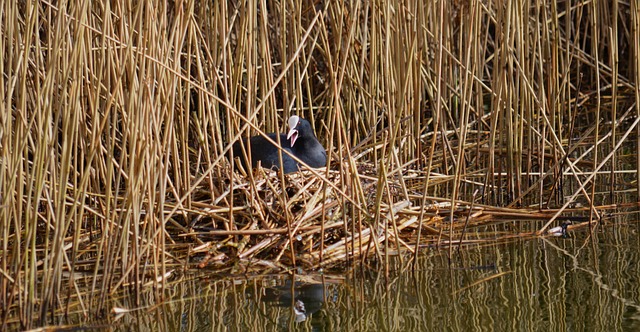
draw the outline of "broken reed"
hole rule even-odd
[[[221,257],[221,268],[252,259],[273,268],[330,266],[345,260],[385,257],[395,251],[417,251],[424,244],[443,246],[484,236],[476,227],[486,225],[486,239],[501,232],[490,223],[495,213],[508,209],[512,219],[538,213],[550,223],[525,225],[530,234],[543,231],[576,200],[583,202],[582,215],[597,219],[602,213],[595,206],[619,202],[618,190],[638,190],[637,150],[621,149],[628,140],[638,140],[639,24],[637,3],[584,2],[568,7],[563,3],[457,2],[409,2],[395,1],[342,3],[299,1],[287,2],[171,2],[165,3],[3,2],[0,47],[3,51],[0,124],[0,308],[3,324],[19,322],[21,329],[45,324],[61,310],[88,314],[103,311],[111,295],[127,287],[140,300],[139,288],[154,285],[159,299],[165,278],[206,251],[211,258]],[[331,165],[297,178],[251,172],[244,177],[230,170],[224,156],[237,138],[283,130],[284,121],[293,113],[308,118],[331,156]],[[514,209],[530,205],[541,212]],[[73,299],[73,305],[64,306],[64,298]]]

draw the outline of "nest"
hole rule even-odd
[[[197,259],[199,268],[230,269],[241,267],[243,272],[283,271],[294,267],[314,270],[339,266],[359,261],[368,264],[388,255],[414,254],[422,248],[470,245],[536,235],[535,229],[524,230],[514,226],[513,220],[532,220],[549,219],[554,212],[481,206],[472,202],[457,201],[454,206],[450,200],[423,195],[424,173],[420,171],[408,171],[395,181],[393,176],[378,177],[374,166],[359,163],[354,172],[344,171],[308,170],[286,175],[263,169],[256,169],[251,175],[230,172],[231,176],[225,180],[226,190],[193,203],[196,208],[188,226],[176,233],[181,241],[188,239],[198,244],[189,253]]]

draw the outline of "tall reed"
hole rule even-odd
[[[0,310],[4,327],[30,328],[51,324],[59,313],[81,312],[86,318],[107,312],[112,296],[126,290],[139,304],[142,288],[155,287],[157,299],[162,299],[164,283],[201,254],[226,267],[253,259],[276,270],[299,266],[318,268],[406,251],[418,254],[425,244],[448,247],[478,240],[468,230],[495,218],[544,218],[548,222],[528,227],[529,234],[542,234],[569,211],[597,221],[605,205],[636,202],[638,190],[638,149],[633,158],[622,152],[627,143],[638,143],[639,21],[637,3],[609,2],[562,3],[485,1],[458,2],[436,1],[321,2],[317,1],[186,1],[180,2],[4,2],[0,11],[0,42],[3,82],[0,86]],[[225,156],[238,138],[284,131],[285,120],[294,113],[309,119],[330,157],[330,166],[293,177],[256,171],[243,174],[231,168]],[[632,198],[618,196],[618,192],[634,189]]]

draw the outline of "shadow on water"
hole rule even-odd
[[[531,330],[640,330],[640,308],[639,223],[617,224],[600,228],[591,235],[587,229],[573,233],[567,238],[539,238],[465,249],[449,259],[447,250],[431,250],[422,255],[414,269],[396,259],[391,263],[389,275],[385,276],[385,269],[369,269],[353,272],[298,275],[292,276],[220,277],[198,271],[171,287],[170,300],[144,313],[126,314],[116,319],[115,330],[228,331],[264,331],[285,330],[334,331],[415,331],[450,330],[457,331],[480,330],[494,331]]]

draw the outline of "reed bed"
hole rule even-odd
[[[152,286],[160,300],[166,280],[194,267],[252,272],[367,265],[370,260],[385,261],[390,255],[456,247],[523,236],[540,236],[569,219],[572,227],[595,226],[616,206],[635,208],[638,198],[639,77],[639,10],[635,2],[570,2],[434,1],[323,2],[319,1],[188,1],[167,3],[6,1],[0,9],[1,84],[0,89],[0,311],[4,327],[32,328],[65,321],[56,317],[74,308],[89,320],[109,312],[105,300],[126,289],[139,302],[142,290]],[[285,120],[294,113],[309,119],[331,158],[328,167],[287,175],[264,170],[233,170],[226,155],[238,138],[284,131]]]

